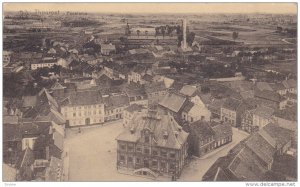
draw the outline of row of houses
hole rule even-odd
[[[254,133],[230,150],[228,154],[224,157],[219,158],[209,169],[204,175],[202,179],[204,181],[273,181],[296,180],[297,176],[297,170],[293,163],[295,162],[295,158],[286,154],[292,149],[293,137],[295,137],[295,127],[290,128],[284,124],[276,123],[269,123],[261,129]],[[280,159],[284,157],[285,161],[284,165],[280,164]],[[279,165],[281,169],[277,169]]]
[[[24,96],[18,107],[21,112],[8,113],[6,116],[4,113],[3,130],[4,134],[3,145],[3,158],[4,164],[8,165],[11,169],[15,170],[15,174],[12,180],[15,181],[64,181],[63,166],[64,148],[63,143],[65,135],[65,121],[63,117],[59,112],[58,104],[52,96],[44,88],[35,96]]]

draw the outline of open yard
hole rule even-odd
[[[115,139],[119,133],[123,131],[122,121],[119,121],[108,124],[105,126],[98,126],[85,128],[81,128],[82,133],[78,133],[77,129],[68,129],[67,136],[65,143],[65,149],[69,150],[68,154],[69,156],[69,181],[113,181],[151,181],[150,179],[142,178],[137,176],[133,176],[121,174],[117,172],[116,165],[116,152],[117,144]]]

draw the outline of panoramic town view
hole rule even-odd
[[[20,3],[4,3],[3,8],[3,49],[2,53],[3,85],[3,162],[2,166],[4,182],[24,181],[100,181],[285,181],[297,181],[297,4],[287,3],[294,10],[287,13],[227,13],[217,12],[208,14],[202,13],[123,13],[92,12],[85,8],[79,10],[68,6],[63,10],[52,8],[61,4],[50,6],[40,4],[41,9]],[[93,3],[100,9],[103,3]]]

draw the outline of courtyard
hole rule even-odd
[[[137,176],[127,175],[118,173],[116,166],[117,146],[115,138],[124,130],[121,119],[120,121],[113,122],[100,126],[81,128],[80,134],[77,128],[73,129],[67,129],[67,135],[65,141],[65,150],[67,150],[67,159],[68,172],[66,172],[68,176],[68,181],[128,181],[154,181],[150,179]],[[202,177],[211,165],[220,157],[226,155],[226,153],[248,135],[244,132],[233,128],[233,141],[230,143],[206,155],[202,158],[193,158],[189,164],[184,169],[180,178],[178,181],[201,181]],[[159,180],[167,180],[165,179],[156,179]]]

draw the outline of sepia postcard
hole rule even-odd
[[[16,182],[201,182],[258,182],[256,186],[275,184],[262,182],[282,182],[283,186],[294,186],[298,180],[297,153],[298,130],[297,125],[297,3],[126,3],[77,2],[53,3],[11,3],[7,2],[3,4],[2,27],[2,67],[3,77],[2,117],[3,121],[2,182]]]

